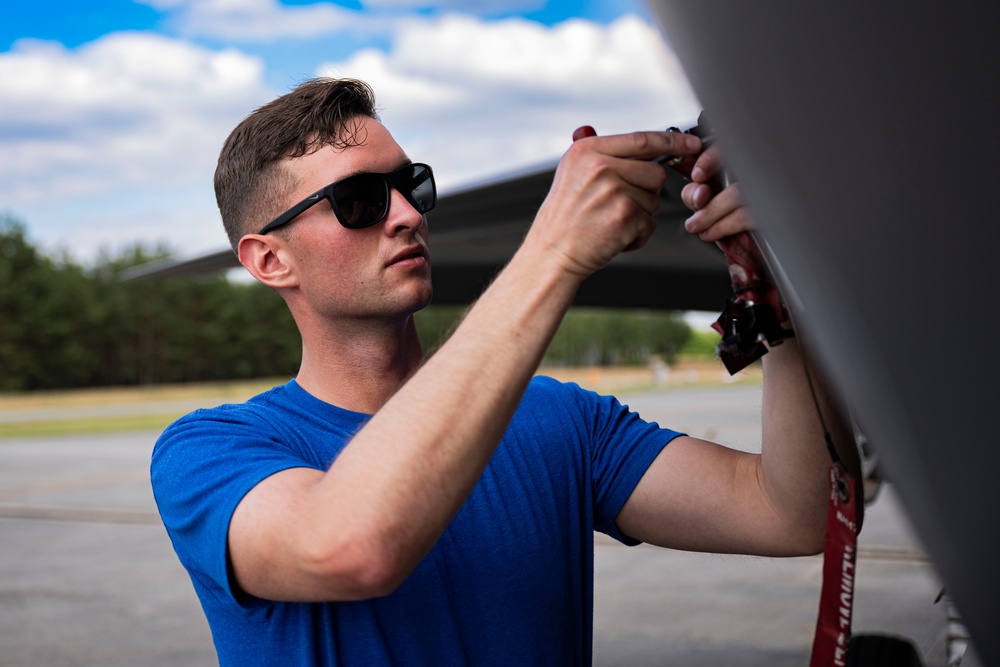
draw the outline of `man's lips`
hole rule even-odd
[[[399,265],[403,266],[414,265],[425,265],[428,261],[428,254],[425,248],[420,245],[412,245],[404,249],[392,257],[386,266],[392,266]]]

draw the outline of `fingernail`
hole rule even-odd
[[[687,149],[692,150],[698,150],[701,146],[701,140],[697,137],[693,135],[687,135],[685,141],[685,145]]]
[[[694,216],[692,216],[685,220],[684,225],[685,229],[690,232],[694,231],[696,225],[695,221]]]

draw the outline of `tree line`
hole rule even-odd
[[[170,256],[168,250],[135,246],[112,256],[101,256],[92,266],[84,267],[66,256],[49,257],[29,243],[24,224],[9,217],[0,218],[0,392],[212,381],[295,375],[301,356],[301,340],[281,297],[261,284],[229,281],[223,276],[211,279],[171,277],[122,281],[120,275],[130,267]],[[642,364],[655,354],[669,361],[692,338],[689,326],[671,313],[571,309],[547,353],[545,363],[555,365]],[[431,306],[415,316],[426,349],[433,351],[457,325],[465,310],[461,307]]]

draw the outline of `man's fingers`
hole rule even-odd
[[[693,211],[698,211],[705,207],[711,200],[714,194],[711,188],[705,184],[692,182],[685,185],[681,193],[681,197],[684,204]]]
[[[628,159],[651,160],[667,156],[696,156],[701,150],[702,146],[700,138],[688,134],[675,132],[638,132],[626,134],[598,136],[586,134],[586,130],[593,130],[586,125],[574,132],[574,142],[609,156]]]
[[[704,241],[713,242],[754,228],[747,209],[744,205],[738,184],[732,184],[717,194],[709,184],[724,166],[721,153],[717,146],[712,146],[698,156],[690,173],[691,182],[682,189],[681,196],[683,203],[694,212],[685,222],[685,228],[689,233],[696,234]]]
[[[658,194],[666,181],[666,170],[659,164],[650,160],[615,156],[602,150],[620,145],[615,141],[599,145],[595,142],[611,137],[595,137],[591,136],[577,139],[567,152],[557,171],[557,177],[563,174],[574,174],[571,179],[581,189],[597,192],[609,187],[614,189],[625,188],[625,192],[634,198],[635,191],[644,191],[658,204]],[[643,208],[649,210],[649,206],[644,204]]]
[[[661,202],[659,194],[659,187],[651,188],[644,188],[640,186],[634,188],[629,194],[630,198],[640,207],[645,214],[652,216],[659,210]]]
[[[635,239],[623,249],[623,252],[631,252],[644,247],[654,234],[656,227],[652,224],[641,226]]]
[[[720,220],[710,228],[699,234],[699,238],[703,241],[710,242],[714,242],[739,233],[753,229],[753,225],[745,208],[740,208]]]
[[[722,169],[724,165],[721,153],[717,145],[713,145],[703,152],[697,159],[691,171],[691,180],[697,183],[706,183]]]
[[[685,221],[685,228],[689,233],[698,234],[705,240],[716,240],[724,236],[752,228],[752,222],[743,204],[738,184],[734,184],[709,200],[707,204],[700,208]],[[691,192],[685,198],[685,202],[694,196]],[[689,184],[688,188],[703,187],[699,185],[693,186]]]

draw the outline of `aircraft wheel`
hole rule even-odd
[[[923,667],[918,651],[908,640],[897,637],[878,635],[858,635],[851,638],[848,649],[847,667]]]

